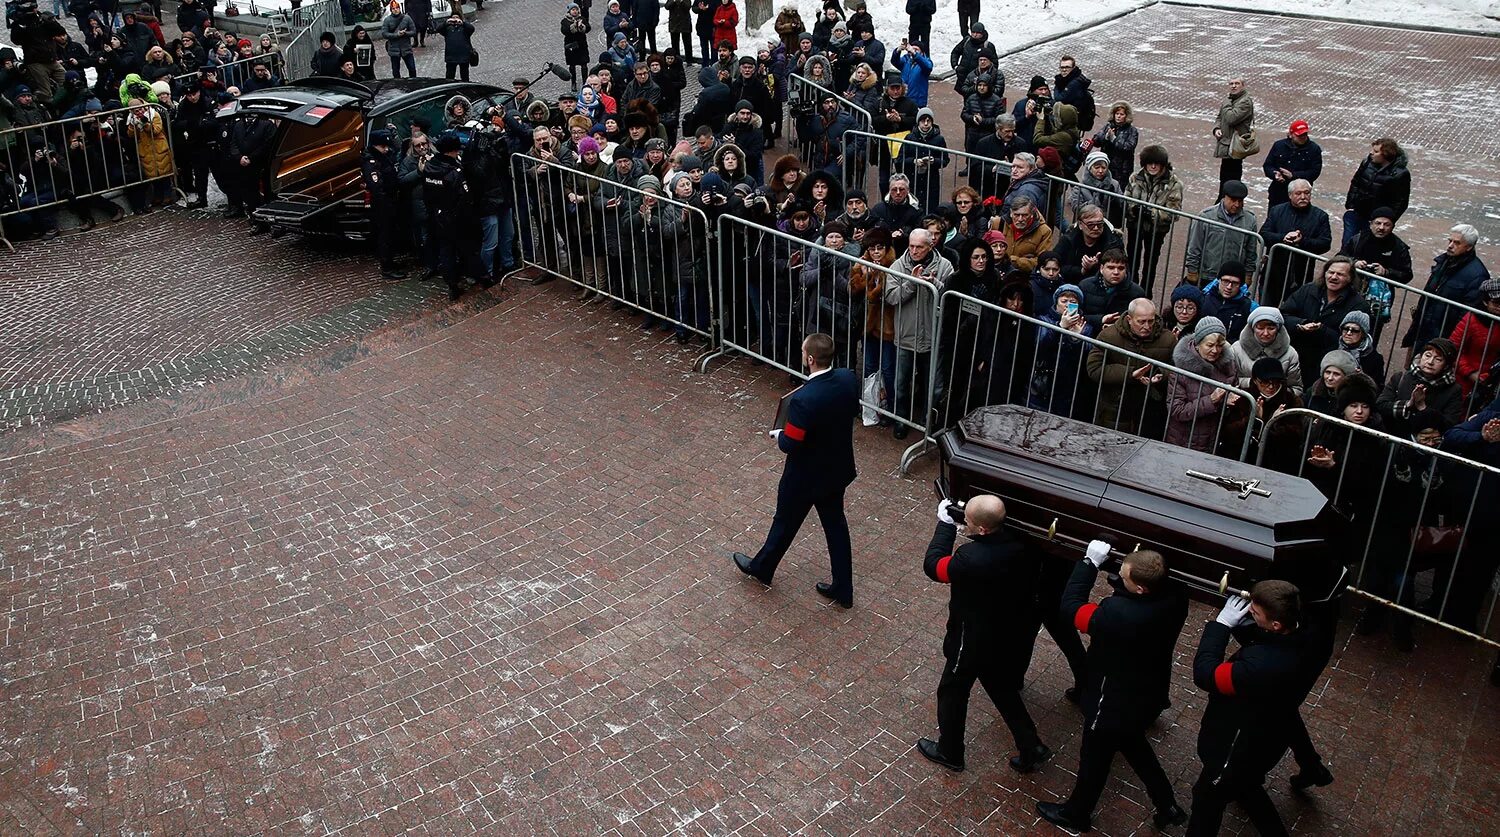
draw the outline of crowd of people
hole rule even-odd
[[[1264,222],[1249,208],[1243,161],[1259,154],[1252,97],[1242,79],[1231,80],[1207,150],[1221,165],[1216,201],[1188,222],[1180,273],[1163,257],[1186,200],[1167,148],[1143,140],[1128,101],[1097,108],[1092,79],[1066,54],[1052,77],[1034,76],[1014,104],[976,4],[959,3],[965,37],[951,51],[963,130],[945,133],[929,103],[931,3],[911,0],[909,31],[882,42],[862,1],[827,0],[808,29],[794,6],[780,10],[776,41],[742,49],[734,0],[610,0],[595,32],[588,2],[567,3],[559,25],[572,89],[547,100],[519,76],[505,101],[477,114],[462,96],[449,101],[441,124],[418,118],[402,131],[372,129],[361,163],[382,272],[401,279],[403,257],[461,296],[467,278],[486,288],[524,261],[581,281],[580,298],[639,307],[642,327],[720,338],[793,369],[805,334],[833,334],[835,365],[860,370],[872,423],[903,439],[912,428],[951,424],[973,407],[1010,402],[1237,459],[1247,443],[1268,467],[1309,476],[1370,548],[1363,583],[1370,591],[1473,629],[1500,556],[1500,524],[1482,512],[1500,502],[1500,481],[1424,451],[1441,450],[1500,466],[1500,286],[1477,255],[1478,230],[1458,223],[1426,276],[1427,297],[1403,312],[1397,296],[1418,277],[1409,248],[1394,232],[1412,197],[1407,158],[1396,139],[1378,137],[1352,175],[1337,248],[1329,214],[1312,200],[1324,163],[1307,120],[1294,120],[1263,158],[1270,199]],[[122,188],[141,214],[174,201],[174,186],[205,207],[210,174],[228,197],[227,216],[243,216],[260,201],[272,129],[266,118],[214,119],[223,101],[280,83],[286,69],[273,39],[239,40],[214,28],[212,6],[184,0],[177,10],[178,37],[168,41],[151,5],[120,13],[95,0],[73,0],[82,43],[33,4],[7,22],[26,50],[24,63],[0,50],[0,208],[8,234],[56,235],[60,201],[85,221],[121,215],[98,187]],[[415,75],[414,50],[440,35],[449,79],[477,64],[472,25],[456,16],[435,24],[392,3],[380,29],[392,76]],[[343,45],[325,32],[308,72],[358,81],[376,78],[376,42],[357,26]],[[1092,790],[1049,817],[1076,824],[1091,816]],[[1432,600],[1416,602],[1414,573],[1434,571]],[[1400,327],[1404,357],[1381,351],[1383,330]],[[1412,619],[1395,616],[1395,645],[1413,648]],[[1416,444],[1392,447],[1347,425],[1379,430]],[[1388,612],[1369,609],[1359,630],[1382,630]],[[655,32],[664,8],[672,44],[658,51]],[[1338,422],[1277,417],[1303,406]],[[1211,670],[1202,676],[1224,697],[1234,690]],[[949,742],[929,754],[961,765]],[[688,65],[695,65],[699,93],[689,101]],[[787,127],[796,138],[766,163]],[[849,141],[853,129],[895,141]],[[1268,593],[1264,613],[1291,606]],[[1169,791],[1157,807],[1176,823]]]

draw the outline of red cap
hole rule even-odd
[[[1300,120],[1293,121],[1289,127],[1289,133],[1293,135],[1304,135],[1310,132],[1310,128],[1308,122],[1304,120]]]

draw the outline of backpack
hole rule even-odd
[[[1083,91],[1083,100],[1077,105],[1078,117],[1078,126],[1081,131],[1086,133],[1092,130],[1098,114],[1095,100],[1091,89],[1086,87]]]

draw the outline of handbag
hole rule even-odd
[[[470,67],[479,66],[479,51],[475,48],[471,48],[468,63]]]
[[[873,426],[879,424],[880,416],[875,406],[884,403],[882,397],[882,376],[878,369],[864,378],[862,389],[862,425],[867,426]]]
[[[1232,135],[1230,146],[1230,157],[1237,160],[1242,160],[1259,153],[1260,149],[1257,133],[1254,128],[1250,128],[1244,133],[1236,133]]]

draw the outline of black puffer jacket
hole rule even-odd
[[[1387,207],[1394,211],[1397,221],[1408,207],[1411,190],[1411,178],[1405,154],[1401,154],[1386,166],[1378,166],[1367,156],[1356,171],[1351,180],[1345,208],[1352,210],[1361,218],[1367,220],[1376,208]]]

